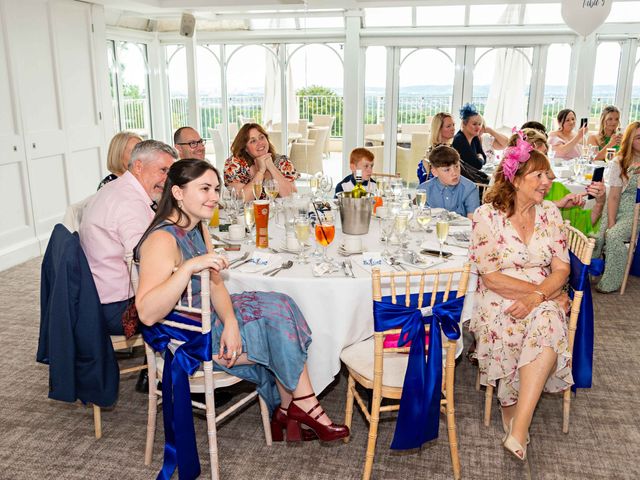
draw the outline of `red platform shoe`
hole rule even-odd
[[[300,424],[304,424],[314,431],[320,440],[325,441],[332,441],[347,437],[350,433],[348,427],[344,425],[338,425],[333,423],[329,425],[323,425],[317,421],[321,416],[326,414],[318,403],[306,413],[293,403],[298,400],[303,400],[309,398],[314,397],[313,393],[306,396],[293,399],[288,408],[287,415],[288,419],[287,428],[287,441],[299,441],[302,437],[303,430]],[[320,412],[314,417],[309,416],[320,407]]]
[[[284,431],[287,430],[288,419],[287,412],[284,408],[278,407],[272,416],[271,425],[272,440],[275,442],[284,441]],[[303,441],[310,441],[315,440],[318,438],[314,431],[307,429],[301,429],[302,433],[301,437]],[[287,441],[298,441],[301,439],[295,440],[291,439],[287,435]]]

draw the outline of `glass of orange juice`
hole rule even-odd
[[[213,211],[212,217],[211,217],[210,221],[209,226],[214,228],[219,226],[219,208],[220,207],[216,206]]]
[[[322,222],[318,221],[315,226],[315,236],[316,240],[323,248],[323,261],[330,263],[332,263],[331,259],[327,256],[327,248],[332,242],[335,236],[335,226],[333,220],[325,219]]]

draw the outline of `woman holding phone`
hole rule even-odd
[[[548,142],[553,148],[555,153],[555,158],[566,159],[572,159],[580,156],[580,150],[579,145],[587,131],[587,125],[582,125],[574,135],[574,129],[576,125],[576,115],[574,111],[570,109],[563,109],[557,115],[558,130],[550,132]]]
[[[612,148],[619,151],[622,135],[618,133],[620,125],[620,112],[618,108],[612,105],[604,107],[601,114],[599,130],[597,134],[588,135],[588,145],[598,146],[598,153],[593,160],[604,160],[608,148]]]

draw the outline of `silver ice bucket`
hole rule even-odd
[[[339,192],[337,195],[343,233],[353,235],[361,235],[368,234],[374,201],[373,197],[370,193],[366,196],[358,198],[352,198],[344,196],[344,192]]]

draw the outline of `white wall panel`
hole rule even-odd
[[[101,175],[101,165],[100,150],[97,146],[89,149],[72,152],[68,163],[68,182],[70,186],[70,202],[73,203],[77,202],[96,192],[97,187],[102,178]]]
[[[15,241],[23,235],[25,231],[32,233],[30,213],[23,187],[24,181],[24,162],[15,162],[0,165],[0,190],[3,200],[3,204],[11,208],[4,208],[0,217],[0,245],[11,241]]]
[[[32,197],[34,216],[36,224],[51,228],[58,221],[63,217],[67,206],[67,199],[65,183],[64,164],[64,155],[54,155],[35,159],[30,162],[30,184],[32,193]]]
[[[58,105],[57,84],[55,73],[47,3],[43,1],[31,0],[16,2],[12,1],[6,2],[6,12],[10,21],[7,26],[11,37],[10,47],[14,50],[14,59],[19,81],[19,92],[24,125],[26,133],[31,133],[61,129],[61,124]]]
[[[90,5],[77,2],[65,2],[52,4],[52,12],[58,62],[58,68],[65,115],[65,127],[73,129],[91,127],[97,127],[98,117],[96,109],[96,96],[92,65],[91,42]]]

